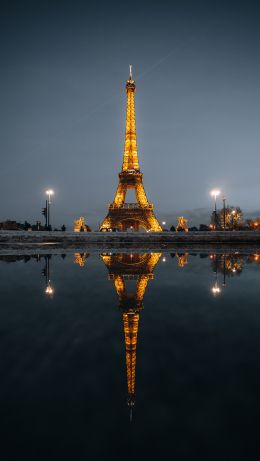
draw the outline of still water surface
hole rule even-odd
[[[97,460],[110,459],[206,459],[217,460],[259,459],[250,457],[258,445],[260,410],[260,254],[182,254],[168,253],[82,254],[27,256],[0,256],[0,335],[1,358],[0,366],[1,440],[2,459]]]

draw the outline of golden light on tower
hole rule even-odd
[[[137,343],[140,313],[143,308],[143,301],[148,282],[153,279],[153,271],[161,256],[161,253],[139,254],[113,254],[102,254],[101,257],[109,272],[109,279],[113,281],[115,289],[119,299],[119,306],[122,311],[122,315],[124,331],[126,367],[127,383],[127,401],[130,411],[130,419],[132,419],[132,411],[135,404],[136,361]],[[135,290],[130,292],[127,289],[127,280],[136,280]]]
[[[135,96],[136,86],[132,74],[132,66],[130,66],[130,74],[126,84],[127,101],[125,138],[122,168],[119,174],[119,182],[113,202],[110,204],[108,213],[100,227],[100,231],[104,231],[112,229],[123,231],[128,229],[139,230],[139,228],[143,228],[148,231],[157,232],[162,231],[162,228],[155,216],[153,210],[153,204],[149,203],[143,185],[143,176],[140,170],[136,137],[135,106]],[[136,203],[126,203],[126,194],[129,189],[135,190]]]

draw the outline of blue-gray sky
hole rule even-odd
[[[75,218],[83,214],[94,229],[107,213],[107,205],[113,199],[122,162],[125,118],[125,82],[128,76],[128,64],[132,64],[137,86],[136,101],[137,137],[141,167],[148,199],[154,203],[157,216],[171,223],[180,212],[188,216],[192,225],[203,221],[211,204],[209,192],[212,187],[219,187],[224,191],[230,204],[239,205],[247,212],[259,213],[260,207],[260,129],[260,65],[259,60],[260,38],[260,8],[255,1],[171,1],[91,2],[75,1],[2,1],[0,25],[1,60],[0,81],[0,154],[1,158],[0,185],[1,202],[0,221],[8,218],[34,221],[39,218],[46,188],[51,187],[55,190],[53,209],[54,225],[71,225]]]

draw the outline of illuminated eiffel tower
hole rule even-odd
[[[157,254],[102,254],[101,256],[109,272],[109,279],[113,280],[116,291],[120,301],[119,306],[122,311],[122,315],[124,330],[126,358],[127,384],[128,395],[127,402],[130,409],[130,419],[132,419],[132,410],[135,403],[135,383],[136,355],[137,341],[140,312],[143,308],[143,300],[148,281],[154,278],[153,271],[161,256],[158,252]],[[136,287],[135,292],[127,293],[126,284],[126,280],[136,280]]]
[[[130,65],[130,76],[126,83],[127,102],[126,119],[125,142],[122,169],[119,175],[119,184],[112,204],[110,204],[108,213],[100,227],[100,231],[114,228],[121,231],[131,228],[138,231],[140,227],[148,231],[156,232],[163,231],[153,211],[153,204],[149,203],[143,185],[143,176],[140,170],[136,138],[135,111],[135,93],[136,87],[135,82],[132,77],[132,70]],[[129,189],[135,189],[136,203],[125,203],[126,194]]]

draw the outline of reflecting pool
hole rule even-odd
[[[1,448],[7,459],[41,459],[102,460],[106,457],[113,459],[197,459],[230,460],[251,459],[252,454],[258,447],[258,431],[260,411],[260,252],[217,252],[170,252],[85,253],[13,255],[0,255],[0,335],[1,357],[0,367],[1,429]]]

